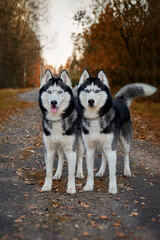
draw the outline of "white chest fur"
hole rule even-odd
[[[73,146],[75,140],[75,136],[73,135],[64,135],[64,131],[62,126],[62,122],[60,121],[56,121],[58,122],[53,122],[51,129],[47,128],[50,132],[51,134],[48,136],[47,137],[44,133],[44,141],[45,145],[49,147],[51,149],[56,149],[62,151],[70,150],[74,147]]]
[[[95,148],[99,150],[110,148],[113,140],[113,135],[112,133],[110,134],[101,133],[101,129],[102,130],[99,123],[99,119],[91,119],[88,124],[85,124],[85,126],[89,132],[88,134],[83,134],[83,138],[86,145],[86,147],[90,148],[95,149]]]

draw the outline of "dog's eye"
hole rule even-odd
[[[59,91],[58,94],[62,94],[63,92],[64,91]]]
[[[49,94],[51,94],[51,91],[49,90],[46,92]]]
[[[87,89],[83,90],[87,93],[91,92]]]
[[[95,92],[95,93],[99,93],[100,91],[98,88]]]

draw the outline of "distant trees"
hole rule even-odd
[[[33,0],[25,0],[27,1],[19,0],[0,0],[0,57],[0,88],[9,87],[19,87],[34,86],[38,85],[39,81],[40,66],[41,56],[41,47],[39,42],[32,27],[36,21],[37,13],[38,9],[37,5],[35,5]]]
[[[77,61],[79,62],[74,65],[74,71],[80,72],[85,68],[87,68],[91,74],[96,75],[98,70],[102,68],[104,69],[110,79],[112,85],[121,85],[131,82],[143,81],[144,82],[156,85],[160,84],[160,24],[160,0],[117,0],[111,1],[99,0],[95,0],[92,9],[92,15],[88,16],[83,12],[78,12],[74,19],[83,26],[84,32],[77,34],[73,34],[74,44],[74,50],[72,58],[68,61],[71,67]]]

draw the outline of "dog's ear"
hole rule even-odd
[[[67,85],[72,88],[71,80],[70,79],[66,70],[63,70],[60,75],[60,79]]]
[[[51,78],[52,80],[52,74],[49,69],[47,69],[41,81],[41,83],[40,88],[42,88]]]
[[[88,70],[84,70],[80,78],[78,87],[81,85],[90,77],[88,72],[86,71]]]
[[[103,70],[100,70],[97,77],[98,78],[102,81],[104,85],[106,85],[109,89],[109,83],[107,78]]]

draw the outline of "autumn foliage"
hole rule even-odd
[[[88,16],[86,12],[78,12],[75,17],[75,21],[83,27],[82,33],[77,34],[73,33],[74,45],[74,49],[73,56],[69,58],[66,66],[70,65],[71,74],[77,72],[82,72],[84,68],[88,69],[91,74],[95,76],[99,69],[104,69],[108,76],[112,86],[123,85],[132,82],[144,82],[159,86],[160,72],[160,30],[159,32],[160,24],[160,2],[157,0],[153,1],[151,0],[145,1],[117,0],[113,1],[95,0],[92,6],[92,15]]]
[[[35,4],[33,5],[34,1],[30,0],[23,1],[19,0],[11,0],[9,1],[0,1],[0,16],[1,20],[0,27],[0,88],[7,88],[11,87],[13,88],[31,86],[38,86],[39,82],[40,68],[41,57],[40,55],[41,47],[38,39],[33,29],[33,25],[35,22],[34,16],[36,16],[36,9]],[[32,9],[35,13],[33,15]]]

